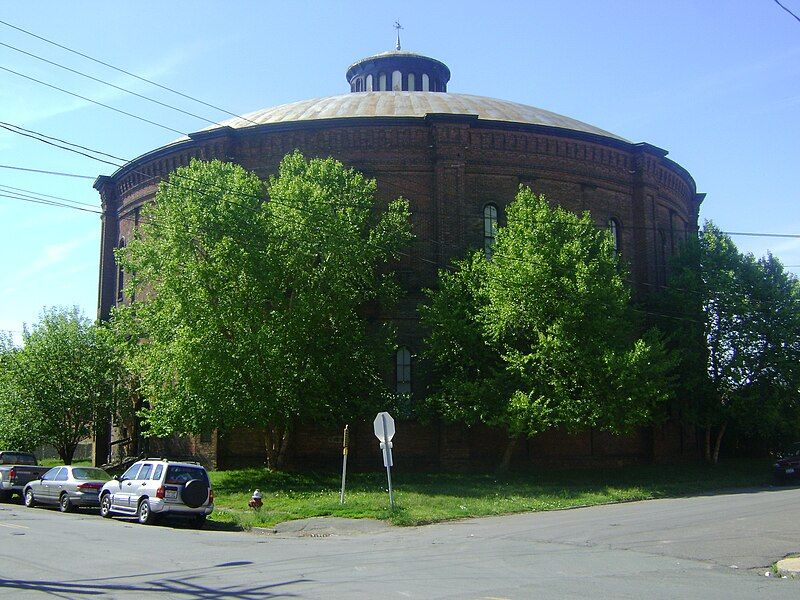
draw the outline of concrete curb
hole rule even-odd
[[[781,560],[776,563],[776,568],[779,575],[784,575],[792,577],[800,577],[800,557],[793,557],[787,558]]]

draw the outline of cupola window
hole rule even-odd
[[[402,73],[398,70],[392,71],[392,91],[402,91]]]

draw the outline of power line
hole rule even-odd
[[[213,125],[222,126],[220,123],[155,99],[136,92],[82,72],[59,63],[21,49],[6,43],[0,42],[0,46],[8,48],[64,70],[129,94],[145,100],[206,122]]]
[[[94,180],[97,176],[92,176],[76,174],[29,168],[7,165],[0,165],[0,168],[14,170],[58,176],[77,178]]]
[[[43,193],[17,187],[0,184],[0,189],[4,188],[8,190],[12,190],[15,192],[20,192],[53,199],[62,201],[73,204],[86,206],[99,209],[100,207],[95,203],[85,203],[58,196]]]
[[[114,158],[123,162],[130,162],[125,159],[57,138],[17,126],[0,122],[0,127],[4,127],[10,131],[24,135],[69,151],[78,153],[98,161],[116,166],[120,166],[62,145],[72,146]],[[397,250],[396,255],[406,257],[412,260],[418,260],[440,268],[452,270],[455,268],[451,265],[446,265],[423,257],[402,252]],[[800,237],[796,234],[765,234],[734,232],[733,235],[762,235],[770,237]],[[431,243],[449,246],[458,247],[455,243],[450,243],[432,239],[414,238],[420,243]],[[643,282],[635,282],[631,280],[624,280],[628,283],[635,285],[640,284],[665,289],[673,286],[665,286]],[[190,177],[174,172],[170,175],[196,183],[200,183]],[[234,195],[260,201],[264,199],[253,195],[243,195],[234,191]],[[552,224],[575,225],[565,221],[546,221]],[[141,171],[134,170],[134,172],[142,174],[151,180],[158,177],[151,176]],[[194,191],[208,196],[211,192],[195,189]],[[222,186],[216,185],[216,189],[222,192],[228,191]],[[257,209],[240,204],[241,208],[252,209],[255,213]],[[525,260],[512,257],[496,255],[500,257],[508,258],[512,260]],[[303,212],[303,207],[289,206],[294,209]],[[174,185],[165,179],[161,181],[167,185]],[[14,131],[11,127],[23,130],[25,133]],[[681,291],[687,291],[680,288],[671,288]],[[54,140],[60,143],[55,143],[49,140]],[[47,140],[41,139],[40,137],[47,138]],[[126,216],[120,219],[125,220]]]
[[[255,125],[259,124],[257,122],[209,103],[146,78],[135,74],[131,72],[58,43],[17,26],[11,24],[5,21],[0,20],[0,24],[4,25],[64,50],[101,65],[160,88],[190,100],[214,109],[234,117],[240,118]]]
[[[774,2],[793,17],[800,22],[800,16],[799,16],[793,12],[787,7],[782,4],[779,0],[774,0]]]
[[[184,132],[137,115],[114,107],[60,87],[21,73],[0,65],[0,69],[45,86],[62,92],[72,96],[89,102],[95,104],[113,111],[156,126],[182,135],[189,135]]]
[[[85,208],[71,204],[62,203],[58,202],[45,200],[32,197],[23,194],[3,193],[0,190],[0,197],[37,204],[61,207],[87,212],[99,215],[102,215],[102,211]]]

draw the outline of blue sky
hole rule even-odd
[[[700,215],[731,232],[800,233],[800,23],[771,0],[649,0],[485,2],[253,2],[161,1],[140,0],[121,2],[8,2],[0,6],[0,19],[238,114],[296,100],[346,93],[345,69],[356,59],[394,47],[394,20],[403,23],[403,47],[443,60],[453,71],[449,91],[502,98],[551,110],[592,124],[636,142],[645,141],[665,149],[695,177],[699,191],[708,193]],[[100,221],[97,214],[0,198],[0,328],[20,332],[23,324],[35,322],[43,306],[78,305],[91,318],[96,312]],[[126,117],[0,69],[0,120],[130,159],[178,138],[176,133]],[[0,65],[185,132],[199,131],[208,124],[76,76],[0,45]],[[0,25],[0,41],[216,121],[228,115],[173,96]],[[113,167],[0,130],[0,164],[93,176],[113,173]],[[50,176],[0,168],[0,184],[100,205],[91,180]],[[800,239],[734,237],[740,248],[760,256],[770,250],[787,265],[800,265]],[[781,0],[799,15],[800,0]]]

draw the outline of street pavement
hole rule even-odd
[[[694,598],[703,599],[800,598],[800,580],[765,576],[771,563],[800,550],[800,488],[772,488],[681,498],[467,520],[413,528],[392,528],[376,522],[353,524],[346,520],[313,520],[278,528],[278,533],[244,533],[208,530],[196,531],[177,525],[142,526],[128,519],[103,520],[93,513],[61,514],[51,509],[28,509],[16,504],[0,504],[0,598],[172,598],[199,599],[324,598],[522,599],[531,598]]]

